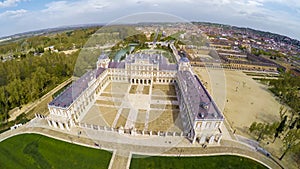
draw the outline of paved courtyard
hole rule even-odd
[[[148,85],[134,85],[129,83],[111,82],[107,86],[97,97],[95,104],[90,108],[82,120],[83,123],[92,124],[116,128],[122,127],[126,129],[136,128],[138,130],[152,131],[156,132],[160,131],[177,132],[181,132],[182,130],[181,122],[179,116],[179,108],[175,89],[175,85],[164,85],[160,84]]]

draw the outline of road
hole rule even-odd
[[[173,52],[173,55],[175,56],[176,60],[177,64],[178,63],[180,59],[180,57],[178,53],[178,51],[174,45],[174,42],[170,42],[170,46]]]

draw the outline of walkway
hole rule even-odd
[[[109,169],[124,169],[129,168],[131,159],[131,153],[128,151],[116,150],[118,151],[115,151],[112,158],[110,162]]]
[[[46,125],[39,122],[40,119],[35,119],[15,130],[8,131],[4,133],[0,134],[0,141],[12,136],[24,133],[35,133],[40,134],[57,139],[72,143],[95,148],[99,148],[110,151],[116,151],[114,158],[112,158],[110,166],[112,168],[117,168],[120,166],[124,167],[126,162],[126,169],[129,165],[130,161],[130,156],[129,151],[133,154],[138,154],[162,156],[197,156],[220,155],[237,155],[247,157],[263,163],[271,168],[275,169],[280,167],[269,158],[259,153],[251,147],[237,141],[231,140],[222,140],[220,146],[210,146],[203,148],[198,144],[190,144],[187,139],[175,140],[181,137],[161,137],[157,136],[149,137],[135,136],[120,135],[113,132],[106,132],[106,134],[101,133],[101,137],[97,137],[98,134],[94,137],[92,130],[86,129],[83,131],[79,128],[73,129],[69,132],[62,130],[55,130],[52,128],[47,128]],[[78,135],[79,131],[82,131],[82,135]],[[96,142],[99,146],[95,146]]]

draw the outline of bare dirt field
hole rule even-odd
[[[130,84],[128,83],[121,83],[117,82],[115,83],[109,83],[105,89],[104,90],[105,93],[112,93],[113,95],[116,94],[120,94],[118,95],[126,93],[128,89],[130,86]]]
[[[99,106],[94,105],[87,113],[83,119],[82,122],[90,124],[93,124],[101,126],[106,126],[111,127],[116,116],[118,110],[115,107]]]
[[[137,86],[139,85],[131,85],[129,93],[132,94],[136,94]]]
[[[152,89],[154,92],[155,90],[163,92],[165,95],[174,96],[176,96],[175,86],[173,85],[164,85],[156,84],[158,85],[154,85],[153,84]]]
[[[123,128],[125,125],[127,120],[130,110],[129,108],[123,108],[121,111],[121,113],[117,122],[116,126],[114,127],[118,128],[122,126]]]
[[[217,69],[194,68],[196,73],[204,84],[213,98],[222,111],[222,105],[224,105],[223,113],[233,129],[236,129],[236,133],[242,135],[249,137],[248,133],[248,129],[252,122],[273,122],[279,120],[279,109],[281,105],[275,98],[272,93],[268,90],[266,86],[254,80],[249,76],[248,76],[241,71],[235,70],[226,70],[222,73],[223,70]],[[213,74],[224,74],[223,79],[213,79]],[[218,97],[223,97],[225,89],[226,93],[224,98],[220,100]]]
[[[108,124],[110,126],[112,126],[114,120],[118,110],[117,108],[111,107],[100,106],[99,109],[99,111],[104,119]]]
[[[228,121],[232,128],[239,135],[254,139],[253,136],[249,134],[249,126],[254,122],[266,122],[271,123],[279,120],[279,112],[281,105],[274,95],[268,90],[267,86],[262,84],[257,81],[253,80],[253,76],[248,76],[240,70],[224,70],[216,69],[194,68],[194,72],[198,75],[202,82],[205,86],[223,112],[227,121]],[[270,138],[260,142],[263,147],[275,157],[279,158],[284,151],[281,149],[282,143],[281,139],[277,139],[275,143],[271,143],[274,138]],[[287,168],[296,168],[297,164],[292,158],[291,154],[287,153],[286,157],[282,161]]]
[[[104,88],[104,92],[111,92],[112,88],[112,83],[109,83],[105,89]]]
[[[147,110],[139,109],[138,111],[137,118],[135,122],[135,128],[138,128],[136,129],[141,130],[145,129],[146,117]]]
[[[168,131],[173,132],[175,131],[180,132],[181,130],[177,127],[174,124],[178,116],[179,112],[179,111],[168,109],[163,111],[155,110],[151,110],[149,116],[148,130],[157,131]]]
[[[143,89],[142,93],[148,95],[150,91],[150,86],[144,86]]]

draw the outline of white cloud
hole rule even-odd
[[[0,13],[0,18],[6,17],[4,18],[8,17],[15,18],[23,16],[26,12],[27,14],[27,10],[21,9],[17,10],[12,10],[6,11],[2,13]]]
[[[6,23],[0,22],[1,25],[9,25],[14,24],[22,31],[66,25],[82,24],[87,23],[107,23],[118,18],[135,13],[152,12],[162,12],[169,13],[189,20],[198,21],[208,21],[255,28],[290,35],[300,39],[300,30],[296,27],[300,27],[300,12],[300,3],[296,2],[299,0],[204,0],[155,0],[126,0],[122,1],[98,0],[83,0],[67,1],[64,0],[60,1],[54,1],[45,5],[43,10],[32,11],[20,10],[3,12],[0,16],[10,16]],[[278,6],[284,6],[283,8],[275,9],[268,8],[269,3],[276,3],[275,7]],[[7,0],[1,3],[10,1],[10,4],[15,4],[23,0]],[[6,27],[1,27],[2,32]],[[12,29],[6,28],[8,32]],[[286,9],[295,9],[288,11]],[[0,32],[0,36],[4,33]]]
[[[42,10],[44,12],[71,12],[76,14],[77,13],[82,13],[82,11],[87,12],[91,12],[97,10],[102,9],[109,6],[110,5],[110,1],[106,0],[108,1],[102,0],[103,1],[95,0],[89,0],[83,1],[85,0],[81,0],[77,1],[73,1],[71,2],[63,1],[55,1],[48,4],[46,4],[46,9]]]
[[[5,0],[0,2],[0,7],[4,8],[5,7],[9,7],[18,5],[16,4],[20,2],[23,0]]]

